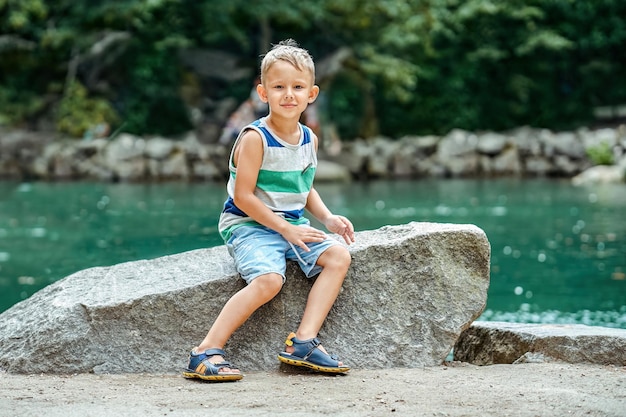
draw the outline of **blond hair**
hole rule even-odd
[[[286,61],[292,65],[297,69],[301,71],[308,71],[311,75],[314,83],[315,79],[315,68],[312,56],[310,55],[308,51],[300,47],[297,42],[292,39],[288,39],[280,42],[272,47],[272,49],[266,54],[262,56],[263,58],[261,64],[261,83],[264,82],[265,75],[271,66],[276,62],[280,60]]]

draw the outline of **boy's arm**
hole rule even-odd
[[[355,241],[354,228],[351,222],[346,217],[332,214],[332,213],[327,207],[314,187],[312,187],[308,196],[305,208],[331,232],[341,235],[348,245]],[[316,153],[318,149],[319,139],[314,133],[313,137]]]
[[[312,188],[308,196],[307,203],[305,208],[331,232],[341,235],[348,245],[355,241],[354,228],[351,222],[346,217],[338,215],[334,215],[327,207],[316,190]]]
[[[237,167],[233,199],[236,206],[250,217],[259,223],[279,233],[288,241],[299,246],[308,251],[307,242],[321,242],[326,238],[325,234],[321,231],[311,227],[303,227],[295,226],[278,216],[261,201],[254,193],[263,156],[263,148],[262,139],[257,131],[250,130],[241,138],[235,150],[234,162]]]

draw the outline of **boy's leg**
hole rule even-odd
[[[280,234],[265,228],[244,226],[235,230],[227,245],[233,256],[237,270],[248,284],[231,297],[224,306],[204,339],[194,351],[203,352],[207,349],[215,348],[222,349],[232,334],[261,306],[275,297],[281,289],[284,281],[283,276],[285,269],[285,251],[289,247]],[[210,362],[215,364],[224,360],[221,356],[216,355],[210,358]],[[222,372],[240,372],[223,367]]]
[[[232,334],[260,307],[275,297],[281,289],[283,284],[283,277],[279,274],[272,273],[259,276],[256,278],[245,287],[232,296],[227,302],[222,309],[202,343],[194,351],[201,352],[211,348],[218,348],[222,349]],[[224,360],[221,356],[216,355],[209,360],[213,363],[218,363]],[[222,368],[221,372],[229,372],[230,368]],[[240,372],[233,370],[233,374]]]
[[[319,331],[338,295],[346,275],[351,262],[351,257],[349,251],[344,247],[340,245],[333,245],[321,254],[316,263],[324,268],[317,278],[309,293],[307,302],[301,322],[296,333],[296,337],[301,340],[317,337]],[[289,353],[293,353],[293,347],[289,346],[285,349]],[[320,346],[323,351],[325,350]]]

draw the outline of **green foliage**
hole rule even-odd
[[[609,144],[605,142],[601,142],[601,143],[595,146],[589,147],[586,151],[587,155],[591,161],[595,165],[614,165],[614,158],[612,150]]]
[[[7,33],[26,33],[34,29],[33,25],[44,19],[48,13],[48,8],[44,1],[40,0],[0,0],[0,24]]]
[[[617,52],[626,42],[625,19],[626,3],[606,0],[594,1],[553,0],[548,2],[539,0],[524,1],[512,0],[500,1],[469,0],[463,1],[430,1],[430,13],[433,19],[429,42],[433,52],[420,60],[417,88],[412,100],[400,108],[384,105],[387,100],[379,99],[378,109],[382,109],[382,129],[397,133],[433,132],[444,133],[454,127],[476,130],[483,129],[501,130],[524,124],[554,128],[568,128],[590,122],[594,106],[623,103],[626,99],[625,82],[617,74],[626,70],[623,55]],[[413,123],[407,126],[404,114],[410,114]]]
[[[96,128],[100,125],[106,125],[110,126],[118,122],[118,116],[108,101],[97,98],[90,98],[84,86],[78,82],[72,82],[68,87],[66,93],[60,103],[57,115],[57,128],[59,132],[68,134],[75,137],[83,137],[87,132]]]
[[[119,100],[120,105],[124,113],[125,130],[131,133],[139,134],[154,133],[166,135],[173,135],[190,129],[191,126],[185,105],[178,91],[179,83],[182,83],[182,76],[179,72],[179,68],[170,63],[172,53],[165,47],[149,51],[131,48],[124,70],[129,83],[124,94]]]
[[[257,70],[260,56],[271,44],[288,37],[296,38],[319,61],[342,47],[349,47],[353,54],[335,80],[329,80],[322,88],[330,88],[326,118],[336,123],[345,139],[364,134],[363,125],[380,126],[381,133],[394,138],[409,133],[444,133],[453,128],[501,130],[524,124],[559,129],[591,122],[594,107],[626,104],[626,61],[623,51],[626,40],[626,2],[619,0],[465,0],[320,0],[301,2],[286,0],[195,0],[56,0],[0,0],[0,124],[18,124],[31,121],[57,108],[60,100],[68,101],[58,86],[75,77],[87,89],[87,97],[99,97],[116,110],[125,129],[137,134],[175,134],[190,128],[188,104],[180,93],[186,70],[179,59],[180,51],[187,48],[219,50],[239,56],[239,64]],[[199,83],[205,101],[218,100],[233,91],[248,90],[251,80],[238,81],[241,86],[203,78]]]
[[[328,119],[336,126],[340,137],[348,139],[352,139],[361,136],[362,130],[364,110],[362,96],[362,92],[356,80],[348,74],[343,74],[336,79],[327,93],[320,97],[321,100],[327,100],[326,106],[327,106]]]
[[[21,92],[10,88],[0,87],[0,125],[15,125],[25,121],[31,116],[40,112],[45,106],[44,98],[30,91]]]

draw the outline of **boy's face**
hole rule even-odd
[[[286,61],[278,60],[269,68],[264,76],[264,83],[257,85],[257,91],[262,101],[268,103],[272,114],[288,118],[299,118],[309,104],[315,100],[319,92],[319,87],[313,84],[313,76],[307,71],[303,71],[299,70]]]

